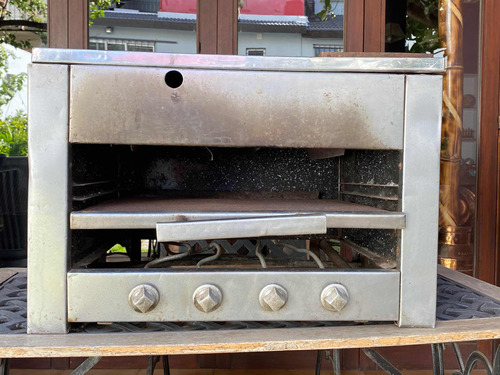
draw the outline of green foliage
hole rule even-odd
[[[26,113],[22,111],[18,111],[15,115],[6,117],[6,120],[0,120],[0,154],[4,154],[8,156],[23,156],[27,155],[27,117]]]
[[[40,23],[45,22],[47,14],[47,5],[45,1],[41,0],[11,0],[9,1],[5,1],[5,3],[9,2],[11,6],[13,6],[23,13],[24,16],[23,19]]]
[[[104,17],[105,13],[104,14],[105,10],[116,4],[120,4],[120,0],[97,0],[93,1],[89,1],[89,25],[92,25],[94,20],[101,17]]]
[[[13,54],[5,49],[4,46],[0,45],[0,77],[2,80],[0,87],[0,115],[1,113],[1,107],[8,103],[14,96],[18,91],[22,89],[24,83],[26,78],[26,73],[7,75],[8,63],[8,58],[13,56]]]
[[[8,5],[17,9],[16,18],[21,18],[17,21],[27,21],[39,24],[39,27],[45,24],[47,15],[47,3],[43,0],[0,0],[0,21],[9,20],[13,20],[12,12],[9,9]],[[26,49],[30,49],[31,47],[30,42],[26,40],[24,41],[17,39],[15,34],[9,29],[0,29],[0,44],[7,43],[17,48]],[[39,33],[42,34],[41,30]]]
[[[319,13],[315,14],[320,17],[322,21],[324,21],[328,19],[328,17],[330,17],[334,18],[336,16],[334,12],[335,7],[337,3],[335,0],[333,0],[333,2],[335,2],[335,6],[332,6],[332,1],[332,0],[320,0],[320,2],[324,4],[322,9]]]
[[[418,18],[409,16],[407,19],[407,28],[406,30],[407,40],[415,42],[409,50],[408,48],[408,52],[417,53],[433,52],[439,48],[439,38],[437,26],[430,21],[431,20],[436,20],[438,16],[438,0],[408,0],[408,7],[412,7],[419,10],[422,16]],[[421,22],[424,20],[429,20],[428,22]]]
[[[127,249],[123,246],[120,244],[115,244],[114,246],[109,249],[107,253],[109,254],[120,253],[127,253]]]
[[[407,2],[408,6],[413,5],[414,5],[423,10],[424,14],[428,16],[435,14],[437,17],[438,7],[438,0],[407,0]]]
[[[0,119],[0,154],[4,154],[8,156],[22,156],[27,154],[27,116],[23,111],[19,111],[14,115],[8,116],[3,120]],[[0,77],[2,80],[0,87],[0,117],[2,114],[2,107],[6,105],[23,86],[27,75],[24,73],[13,75],[7,75],[8,63],[8,58],[13,55],[3,47],[5,46],[0,45]]]
[[[433,52],[439,48],[439,40],[437,24],[439,0],[407,0],[408,13],[406,29],[406,40],[414,42],[408,52],[417,53]],[[317,14],[323,21],[330,17],[335,17],[334,11],[335,5],[332,6],[332,3],[338,3],[334,0],[320,0],[323,4],[323,9]],[[403,38],[403,33],[400,28],[400,34],[392,36],[398,38]]]

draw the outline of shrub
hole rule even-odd
[[[0,154],[4,154],[8,156],[23,156],[27,155],[27,114],[23,111],[18,111],[15,115],[7,116],[4,121],[0,119]]]

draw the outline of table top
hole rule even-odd
[[[250,322],[216,323],[158,323],[138,324],[124,323],[105,326],[91,325],[79,326],[67,335],[26,335],[22,308],[25,303],[25,270],[0,269],[0,312],[0,358],[48,357],[130,356],[139,355],[194,354],[332,349],[361,348],[483,340],[500,338],[500,288],[490,285],[454,271],[439,267],[437,322],[435,328],[400,328],[392,324],[379,324],[316,322],[281,322],[276,323]],[[11,296],[9,302],[2,294],[2,290]],[[9,315],[13,321],[4,323]],[[7,324],[11,330],[4,330]]]

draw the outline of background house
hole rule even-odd
[[[344,1],[335,2],[333,7],[334,17],[330,16],[323,21],[316,14],[323,9],[323,4],[318,0],[296,0],[284,2],[280,0],[243,0],[239,2],[240,9],[238,23],[238,55],[294,56],[316,56],[322,52],[343,52]],[[118,50],[187,53],[196,53],[196,0],[175,1],[157,0],[122,0],[121,4],[110,10],[105,11],[104,17],[96,20],[90,29],[89,49]]]

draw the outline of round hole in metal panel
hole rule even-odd
[[[169,87],[174,89],[179,87],[182,85],[183,81],[183,76],[179,71],[175,70],[170,70],[172,71],[167,72],[165,76],[165,82]]]

